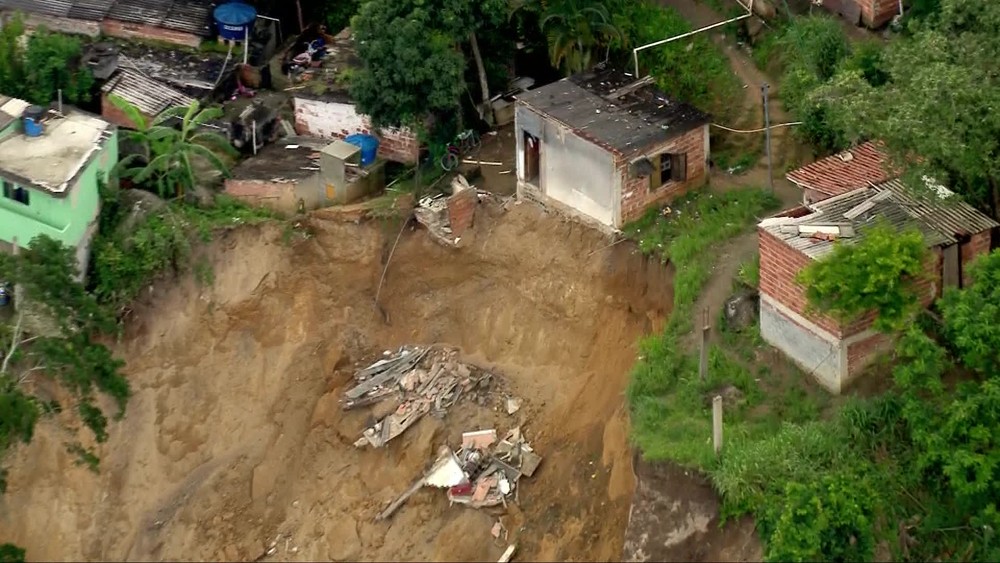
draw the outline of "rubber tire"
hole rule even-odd
[[[450,171],[458,167],[459,163],[460,163],[459,158],[457,155],[451,152],[447,152],[441,157],[440,164],[442,168],[446,171]]]

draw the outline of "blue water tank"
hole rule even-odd
[[[361,149],[361,165],[366,166],[374,162],[376,159],[379,141],[376,137],[366,134],[354,134],[347,136],[344,140],[348,143],[357,146]]]
[[[29,105],[24,111],[22,115],[22,121],[24,134],[29,137],[40,137],[43,133],[43,126],[41,121],[45,114],[45,109],[39,106],[33,105]]]
[[[251,31],[257,15],[255,8],[245,3],[238,1],[233,1],[217,6],[214,11],[214,18],[220,38],[230,40],[243,41]]]

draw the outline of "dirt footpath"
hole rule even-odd
[[[371,300],[398,227],[312,220],[313,237],[288,244],[279,225],[231,231],[208,250],[216,278],[211,288],[199,288],[192,279],[159,284],[143,298],[118,349],[135,392],[124,420],[111,423],[109,442],[99,448],[103,467],[99,476],[75,465],[63,446],[69,438],[51,422],[42,423],[32,444],[13,453],[8,493],[0,498],[0,538],[26,547],[32,560],[253,560],[276,538],[277,552],[265,560],[496,560],[506,546],[489,536],[495,517],[488,512],[449,505],[440,490],[421,490],[389,522],[375,523],[372,518],[423,471],[441,444],[457,445],[462,431],[497,426],[501,433],[517,423],[544,460],[539,470],[519,487],[520,504],[503,517],[522,560],[618,560],[634,487],[623,394],[639,336],[664,319],[672,293],[667,272],[622,245],[606,248],[608,241],[585,227],[542,215],[535,207],[521,204],[500,218],[481,213],[474,233],[463,238],[464,249],[450,250],[434,244],[423,231],[404,231],[381,292],[388,325]],[[427,417],[385,448],[360,450],[352,445],[371,416],[363,411],[342,411],[338,402],[356,364],[407,343],[461,346],[465,359],[499,373],[526,404],[515,416],[473,404],[453,409],[443,421]]]

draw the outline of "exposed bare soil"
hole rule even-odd
[[[99,476],[75,464],[63,445],[70,437],[51,420],[41,424],[33,443],[12,453],[8,493],[0,498],[0,538],[24,546],[33,560],[253,560],[279,535],[278,551],[268,560],[496,560],[506,546],[489,536],[496,515],[449,504],[439,490],[422,490],[387,523],[374,523],[373,516],[423,472],[441,443],[458,444],[462,430],[495,427],[502,432],[518,423],[544,460],[538,472],[519,487],[520,503],[502,517],[522,560],[618,560],[634,486],[624,393],[638,338],[666,316],[672,294],[667,270],[579,225],[550,217],[528,205],[519,205],[501,217],[496,207],[481,210],[476,228],[455,251],[438,246],[422,231],[404,232],[380,294],[389,324],[373,305],[373,297],[398,226],[342,224],[318,214],[309,221],[313,237],[287,244],[278,225],[231,231],[206,250],[215,270],[214,285],[202,289],[191,279],[161,283],[143,298],[118,349],[135,392],[124,419],[111,425],[109,442],[99,448],[102,469]],[[466,360],[496,371],[526,405],[515,415],[465,402],[441,421],[427,417],[382,450],[359,450],[352,446],[371,414],[341,409],[337,401],[356,364],[405,343],[459,345]]]

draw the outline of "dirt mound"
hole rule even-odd
[[[372,302],[398,226],[312,220],[313,237],[286,245],[279,226],[233,230],[207,250],[216,278],[211,288],[199,288],[192,279],[157,286],[144,296],[118,350],[135,391],[124,420],[112,423],[110,441],[101,447],[102,471],[98,476],[74,464],[63,445],[67,438],[52,422],[42,423],[32,444],[13,453],[8,493],[0,498],[0,537],[26,547],[31,558],[53,560],[254,559],[275,541],[279,560],[495,560],[504,549],[489,536],[495,517],[485,510],[450,507],[437,491],[421,490],[389,521],[376,523],[373,516],[417,478],[442,444],[458,445],[462,431],[496,427],[501,433],[518,424],[545,462],[519,489],[520,502],[503,519],[522,560],[618,560],[634,486],[623,396],[638,337],[665,317],[671,294],[667,273],[620,244],[606,249],[608,241],[583,226],[547,217],[530,206],[516,206],[501,218],[482,213],[474,233],[464,237],[460,249],[446,249],[431,242],[423,231],[403,233],[380,294],[389,324]],[[351,445],[371,421],[370,412],[341,410],[339,400],[356,364],[408,343],[458,345],[464,360],[501,375],[525,405],[512,416],[494,405],[459,404],[441,421],[428,416],[384,448],[360,450]]]

